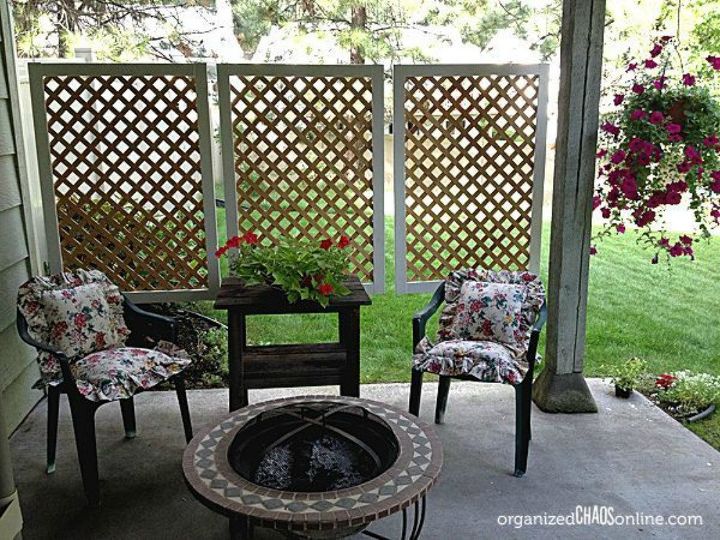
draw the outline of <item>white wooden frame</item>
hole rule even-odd
[[[408,77],[423,76],[477,76],[500,75],[535,75],[539,76],[538,89],[532,198],[530,254],[529,271],[539,273],[542,229],[542,211],[545,168],[549,64],[520,65],[510,64],[451,64],[427,65],[395,65],[393,75],[393,159],[394,163],[395,239],[395,287],[398,294],[430,292],[437,288],[440,280],[407,282],[407,275],[405,185],[405,82]]]
[[[50,272],[61,272],[63,268],[51,163],[44,89],[44,77],[51,76],[183,76],[194,78],[197,100],[199,149],[201,165],[204,223],[207,257],[208,287],[200,289],[136,291],[126,293],[135,302],[189,301],[193,300],[212,299],[216,296],[220,283],[218,262],[214,255],[217,244],[214,183],[212,165],[212,152],[206,63],[182,64],[159,63],[153,64],[136,63],[114,64],[90,63],[33,63],[28,64],[39,173],[43,203]]]
[[[269,76],[362,77],[371,79],[372,101],[373,233],[373,282],[363,284],[369,293],[384,293],[385,272],[384,243],[384,134],[383,69],[381,65],[299,65],[277,64],[217,64],[217,70],[223,179],[226,204],[226,217],[228,238],[238,234],[238,214],[234,167],[234,146],[232,126],[230,87],[230,76]]]

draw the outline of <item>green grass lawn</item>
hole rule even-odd
[[[591,259],[587,324],[585,372],[588,376],[607,376],[607,368],[637,355],[647,361],[649,370],[655,373],[684,369],[720,374],[720,238],[711,243],[697,246],[697,261],[673,260],[672,266],[649,264],[652,254],[636,245],[634,232],[608,239],[598,246],[599,253]],[[373,296],[373,305],[362,309],[361,362],[362,383],[409,381],[409,363],[411,343],[411,316],[429,300],[429,294],[395,295],[394,288],[392,222],[386,228],[386,293]],[[333,340],[337,338],[334,318],[330,315],[258,316],[248,320],[248,339],[257,344]],[[691,428],[720,449],[720,413],[707,420]],[[549,226],[545,227],[542,258],[543,278],[547,284]],[[210,303],[203,303],[201,310],[223,321],[226,312],[213,312]]]

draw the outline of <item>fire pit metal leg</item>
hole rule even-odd
[[[248,540],[252,538],[252,531],[247,517],[238,515],[229,519],[230,536],[231,540]]]
[[[426,508],[426,499],[424,496],[414,503],[414,508],[413,525],[408,538],[407,535],[407,527],[408,523],[407,516],[407,508],[403,509],[402,514],[402,526],[401,539],[404,540],[415,540],[419,539],[424,525]],[[387,537],[365,529],[362,534],[378,540],[391,540]]]

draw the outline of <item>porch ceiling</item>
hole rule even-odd
[[[599,414],[557,416],[534,410],[533,432],[527,476],[518,480],[512,476],[514,397],[511,387],[453,382],[445,424],[437,429],[445,447],[445,466],[439,482],[428,497],[428,516],[423,537],[428,539],[498,537],[531,538],[645,538],[720,538],[716,496],[720,489],[720,454],[639,396],[623,401],[610,396],[610,386],[597,379],[588,381],[599,407]],[[228,538],[227,521],[195,501],[184,485],[180,465],[184,442],[174,392],[143,393],[136,399],[139,435],[132,441],[124,441],[119,407],[102,407],[97,414],[98,440],[103,502],[99,510],[86,510],[66,401],[61,407],[57,472],[49,477],[44,474],[46,406],[42,402],[11,439],[16,478],[25,521],[24,538]],[[642,513],[649,515],[701,514],[703,527],[602,526],[500,528],[497,516],[512,514],[569,514],[578,505],[606,505],[614,507],[614,515]],[[190,391],[190,404],[196,428],[222,417],[227,407],[227,390]],[[361,396],[406,408],[408,384],[362,386]],[[308,393],[308,389],[250,391],[251,401],[286,395]],[[389,518],[371,528],[390,537],[399,537],[400,519]],[[421,417],[431,421],[434,403],[435,385],[426,384]],[[257,538],[282,538],[268,533]]]

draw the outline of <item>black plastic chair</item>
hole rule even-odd
[[[537,348],[540,334],[547,317],[547,310],[544,302],[532,329],[526,357],[528,368],[526,375],[521,382],[514,386],[516,398],[515,466],[514,476],[520,477],[526,472],[529,444],[531,437],[531,417],[532,385]],[[443,303],[445,296],[445,283],[443,282],[435,292],[427,305],[413,316],[413,352],[425,335],[427,322]],[[476,381],[472,376],[461,376],[453,377],[449,376],[439,376],[439,382],[435,416],[435,424],[442,424],[447,406],[451,378]],[[412,372],[409,412],[415,416],[419,416],[423,378],[424,372],[413,367]]]
[[[46,344],[38,342],[28,333],[28,324],[22,313],[17,310],[17,327],[21,339],[38,350],[50,353],[57,358],[60,364],[63,377],[62,384],[48,386],[47,463],[47,473],[54,473],[59,411],[59,401],[61,393],[67,393],[71,412],[81,473],[86,496],[90,505],[95,506],[99,504],[99,482],[94,415],[99,407],[112,401],[92,401],[84,397],[78,390],[66,355]],[[174,319],[145,311],[124,297],[124,320],[131,333],[126,346],[148,348],[152,342],[161,340],[175,343],[177,335],[176,323]],[[192,426],[186,394],[183,372],[181,372],[168,379],[173,381],[177,393],[186,441],[190,442],[193,436]],[[136,426],[133,397],[119,399],[126,437],[134,438],[136,434]]]

